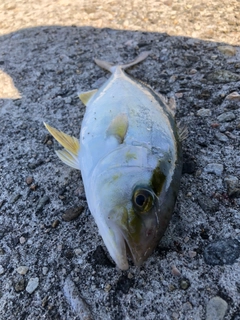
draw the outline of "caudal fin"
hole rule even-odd
[[[108,62],[102,60],[96,59],[94,59],[95,63],[100,67],[107,70],[112,73],[115,71],[116,67],[123,69],[125,69],[137,64],[146,59],[150,53],[150,51],[143,51],[145,52],[141,52],[132,62],[126,64],[120,65],[114,65]]]

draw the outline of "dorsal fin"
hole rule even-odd
[[[126,64],[120,65],[114,65],[108,62],[102,60],[96,59],[94,59],[95,63],[100,67],[107,70],[112,73],[117,69],[115,68],[125,69],[137,64],[146,59],[150,52],[151,51],[143,51],[145,52],[141,52],[137,58],[136,58],[131,62]]]
[[[80,93],[79,96],[80,99],[85,106],[86,106],[91,97],[95,95],[94,94],[99,90],[95,89],[90,91]]]

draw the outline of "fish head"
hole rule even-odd
[[[159,170],[159,166],[155,168],[134,165],[128,165],[120,160],[121,165],[109,166],[107,171],[102,164],[95,171],[91,186],[91,191],[92,197],[88,201],[90,209],[99,228],[99,232],[103,239],[109,253],[119,268],[123,270],[128,269],[128,265],[127,254],[131,257],[135,265],[141,265],[150,255],[158,243],[164,232],[170,219],[171,214],[171,210],[164,205],[164,199],[166,195],[164,188],[166,184],[166,176]],[[155,185],[157,182],[158,185],[157,190]]]

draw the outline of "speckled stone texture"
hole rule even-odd
[[[41,1],[42,13],[38,4],[30,6],[36,7],[35,15],[29,13],[30,0],[25,2],[25,8],[15,1],[12,9],[8,1],[1,2],[5,9],[1,13],[0,60],[0,95],[0,320],[42,319],[53,320],[84,319],[205,320],[214,301],[221,299],[225,314],[224,320],[239,320],[240,265],[238,255],[230,253],[232,242],[237,249],[240,238],[240,205],[239,190],[240,168],[240,101],[236,97],[240,92],[240,48],[236,45],[224,51],[222,47],[233,42],[208,41],[189,37],[169,36],[167,27],[159,32],[122,30],[77,26],[70,26],[70,20],[66,18],[66,27],[63,20],[72,13],[72,24],[79,13],[78,6],[61,0],[54,2]],[[180,191],[172,220],[164,237],[151,257],[140,268],[132,266],[125,272],[118,271],[109,257],[87,205],[80,173],[62,164],[53,151],[59,147],[48,134],[43,125],[43,120],[69,134],[78,136],[85,108],[77,97],[77,91],[97,88],[110,76],[93,63],[94,57],[114,62],[129,62],[144,50],[152,50],[146,61],[128,70],[131,75],[142,80],[169,98],[174,96],[177,103],[177,120],[181,120],[188,126],[189,136],[183,143],[184,167]],[[212,244],[220,243],[225,255],[220,264],[208,264],[204,259],[204,251]],[[21,26],[29,26],[20,22],[18,15],[25,10],[22,19],[33,27],[15,31]],[[217,257],[216,252],[208,250],[208,262]],[[59,26],[54,26],[53,4],[57,5],[55,13]],[[100,7],[93,12],[89,6],[88,16],[94,17],[94,12],[102,12]],[[164,5],[172,10],[171,1],[166,1]],[[139,14],[137,10],[131,10],[130,16]],[[74,217],[69,218],[70,212],[78,212]],[[11,20],[11,12],[15,12],[15,21]],[[174,16],[181,17],[179,8]],[[240,3],[232,1],[234,9]]]

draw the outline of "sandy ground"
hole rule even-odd
[[[46,1],[1,1],[0,8],[0,183],[0,320],[25,319],[174,319],[240,320],[240,314],[240,211],[240,150],[239,146],[240,120],[240,95],[239,1],[203,1],[196,4],[192,1],[135,1],[119,4],[109,0],[102,4],[96,1]],[[183,143],[184,165],[180,191],[172,219],[166,234],[153,254],[141,267],[130,266],[128,271],[122,272],[115,267],[106,250],[87,205],[80,173],[67,167],[58,160],[54,152],[57,145],[47,133],[41,122],[46,121],[67,133],[78,136],[85,108],[76,96],[78,91],[98,88],[110,76],[94,64],[93,56],[114,62],[128,62],[144,50],[152,50],[147,60],[127,71],[169,98],[175,96],[178,108],[176,118],[187,124],[189,136]],[[77,215],[73,221],[70,216],[74,211]]]

